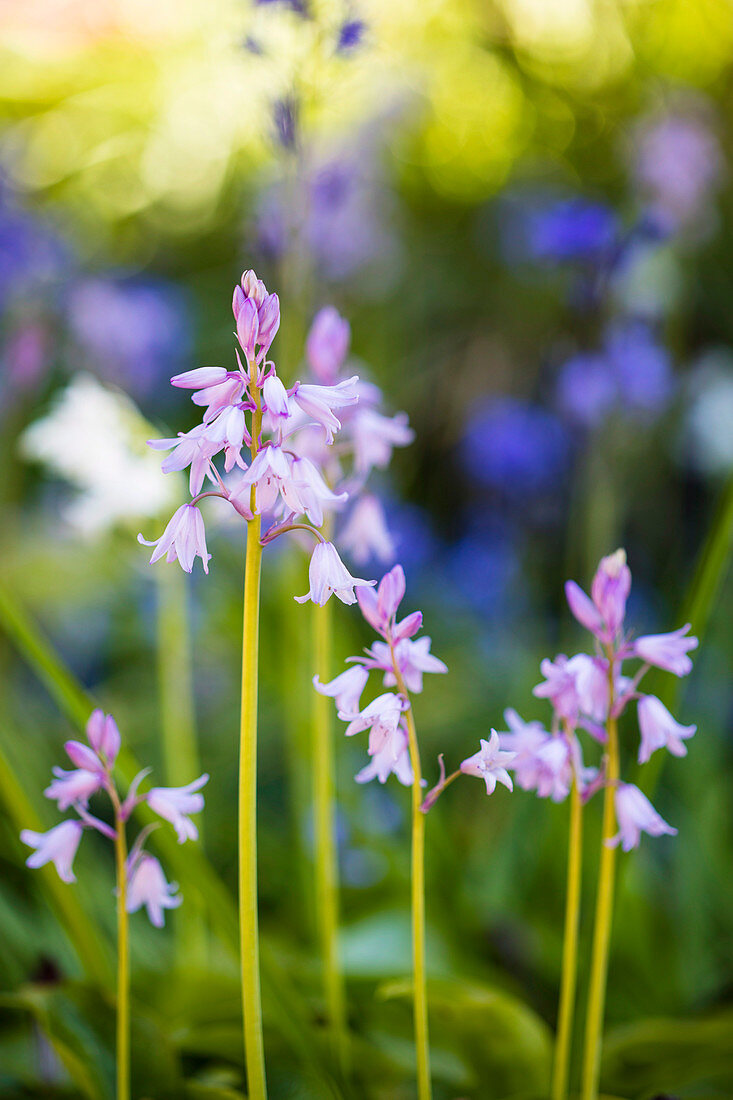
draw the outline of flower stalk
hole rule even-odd
[[[240,960],[243,1009],[243,1023],[248,1091],[251,1100],[263,1100],[267,1096],[262,1023],[259,946],[257,863],[257,732],[260,588],[262,551],[260,514],[254,514],[247,525],[244,595],[238,805],[238,862],[239,884]],[[262,421],[261,392],[256,382],[256,369],[250,364],[250,390],[254,404],[251,451],[253,461],[257,454]],[[250,507],[254,513],[255,489],[251,486]]]
[[[411,904],[413,971],[413,998],[417,1067],[418,1100],[430,1100],[432,1093],[430,1070],[425,954],[425,879],[424,856],[425,815],[422,809],[423,797],[421,764],[413,711],[410,698],[391,640],[390,647],[397,689],[409,703],[404,717],[407,725],[409,753],[413,776],[411,791]]]
[[[616,847],[610,844],[616,829],[615,797],[619,774],[618,724],[614,711],[615,663],[612,649],[609,653],[609,715],[607,720],[606,783],[604,791],[600,862],[587,1009],[581,1100],[597,1100],[599,1084],[603,1021],[613,908],[616,855]]]
[[[129,917],[127,909],[127,850],[124,819],[119,801],[115,796],[113,800],[115,815],[115,853],[117,896],[117,1008],[116,1031],[116,1100],[130,1100],[130,1016],[129,995],[130,975],[129,952]]]
[[[316,903],[316,918],[322,963],[327,1020],[332,1033],[334,1049],[342,1075],[347,1075],[349,1059],[343,974],[340,966],[338,942],[339,908],[338,854],[336,833],[335,768],[331,709],[325,696],[314,692],[312,706],[312,760]],[[333,622],[331,604],[314,606],[312,611],[313,644],[317,676],[325,681],[331,676]]]
[[[552,1084],[552,1100],[566,1100],[568,1093],[569,1068],[577,981],[577,965],[582,863],[582,797],[576,769],[574,767],[570,798],[570,811],[565,915],[562,970],[558,1014],[558,1022]]]

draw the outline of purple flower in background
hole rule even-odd
[[[705,215],[712,195],[720,186],[723,169],[723,160],[719,142],[705,110],[697,109],[692,103],[689,108],[643,122],[637,131],[632,169],[638,189],[662,223],[675,230]]]
[[[576,262],[597,262],[608,257],[618,243],[619,227],[615,213],[605,204],[576,197],[568,199],[532,203],[524,212],[524,245],[529,259],[549,263]]]
[[[341,26],[339,30],[337,45],[337,51],[341,53],[346,53],[356,48],[362,43],[366,28],[366,24],[361,20],[357,18],[352,18],[346,20]]]
[[[678,830],[666,823],[639,788],[632,784],[618,783],[615,795],[615,806],[619,832],[607,842],[610,847],[616,847],[620,842],[623,850],[627,852],[633,848],[638,847],[642,832],[655,837],[662,835],[676,835]]]
[[[159,861],[147,852],[142,852],[128,870],[129,878],[127,892],[127,911],[132,914],[145,905],[149,919],[154,926],[159,928],[164,926],[164,911],[181,905],[183,898],[177,892],[178,886],[174,883],[168,883]]]
[[[535,495],[557,489],[567,469],[569,454],[569,440],[564,426],[554,415],[537,405],[509,397],[484,400],[471,415],[462,441],[461,452],[465,467],[477,481],[510,497]]]
[[[18,391],[30,391],[36,388],[51,365],[52,353],[51,333],[41,321],[24,321],[11,332],[4,344],[1,357],[2,369],[10,387]]]
[[[4,186],[0,177],[0,312],[9,306],[26,298],[36,301],[68,275],[71,259],[68,247],[50,226],[41,219],[15,206],[10,190]]]
[[[337,380],[339,372],[348,354],[351,336],[350,324],[333,306],[326,306],[317,313],[311,325],[306,342],[306,356],[319,382],[332,386]]]
[[[189,307],[182,292],[174,285],[155,279],[109,277],[82,280],[71,291],[68,301],[68,321],[72,339],[79,349],[84,365],[99,375],[137,394],[148,394],[161,381],[177,371],[184,362],[190,347]]]
[[[513,762],[515,753],[501,749],[498,735],[496,731],[492,729],[489,741],[480,738],[481,749],[472,756],[462,761],[460,768],[461,772],[481,778],[485,781],[487,794],[492,795],[495,790],[497,782],[501,783],[510,791],[514,790],[512,780],[506,769]]]
[[[675,756],[681,757],[687,755],[687,748],[684,741],[694,735],[697,729],[696,725],[683,726],[675,720],[661,701],[654,696],[647,695],[640,698],[637,707],[641,741],[638,757],[639,764],[645,764],[657,749],[665,747]]]
[[[338,542],[346,553],[360,566],[374,560],[386,565],[396,557],[395,544],[388,527],[381,501],[373,494],[365,493],[359,497],[339,533]]]
[[[286,150],[292,150],[296,147],[298,136],[298,123],[299,105],[294,96],[287,96],[276,101],[273,106],[273,120],[275,137],[278,144]]]
[[[637,418],[654,416],[664,409],[672,396],[674,384],[670,359],[666,349],[659,343],[651,326],[642,320],[627,319],[613,323],[606,331],[600,352],[578,354],[567,361],[560,370],[556,385],[556,400],[559,407],[568,417],[584,427],[597,427],[614,409],[624,415]]]

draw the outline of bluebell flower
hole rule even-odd
[[[535,404],[510,397],[485,399],[470,416],[461,445],[461,453],[465,467],[478,482],[512,497],[541,494],[556,487],[567,467],[569,456],[569,440],[562,422],[551,412]]]
[[[340,28],[337,43],[337,50],[342,53],[346,53],[358,47],[362,42],[366,28],[366,24],[361,20],[357,18],[353,18],[345,21]]]

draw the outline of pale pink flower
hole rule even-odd
[[[177,509],[159,539],[150,541],[145,539],[139,533],[138,540],[141,544],[156,547],[150,559],[150,565],[165,556],[168,563],[178,560],[185,572],[191,573],[196,556],[201,558],[204,572],[208,573],[208,563],[211,556],[207,551],[203,518],[196,505],[186,504]]]
[[[333,593],[342,603],[349,604],[356,602],[355,588],[363,589],[372,586],[376,582],[352,577],[341,560],[334,545],[329,542],[318,542],[312,556],[309,567],[309,590],[306,595],[294,598],[301,604],[309,600],[322,607]]]
[[[397,564],[387,573],[383,576],[376,591],[362,590],[358,593],[358,600],[360,609],[365,620],[379,633],[386,637],[394,623],[396,612],[405,593],[406,587],[404,572],[401,565]]]
[[[404,637],[394,644],[394,660],[389,645],[385,642],[375,642],[366,652],[366,658],[360,658],[365,667],[384,671],[384,685],[389,687],[396,686],[397,680],[394,671],[394,663],[396,663],[408,691],[415,693],[421,693],[423,689],[423,673],[447,673],[448,669],[444,662],[429,652],[431,643],[430,636],[424,636],[414,641]]]
[[[164,910],[176,908],[182,903],[182,896],[176,893],[178,886],[174,883],[168,883],[159,861],[149,853],[142,851],[129,873],[126,904],[127,913],[133,913],[145,906],[149,919],[154,926],[160,928],[165,924]]]
[[[407,732],[401,725],[397,731],[395,737],[381,749],[373,754],[369,763],[356,774],[355,779],[357,783],[365,783],[375,778],[381,783],[385,783],[390,774],[394,774],[402,785],[411,787],[413,780],[413,772],[409,752],[409,740]]]
[[[187,433],[181,433],[175,438],[168,438],[148,441],[148,445],[157,450],[173,449],[171,453],[161,464],[162,473],[178,472],[190,466],[189,487],[192,496],[200,492],[204,481],[209,474],[211,460],[224,446],[224,439],[216,439],[211,437],[209,425],[202,424],[196,426]]]
[[[384,469],[389,463],[394,447],[408,445],[414,438],[414,432],[409,426],[407,414],[399,413],[392,417],[388,417],[369,408],[363,408],[350,420],[350,430],[353,441],[355,468],[362,477],[366,477],[373,467]]]
[[[193,403],[206,409],[203,420],[206,425],[223,409],[231,405],[239,403],[243,399],[246,382],[246,377],[244,371],[239,372],[227,372],[226,379],[213,385],[207,386],[191,395]]]
[[[30,868],[36,869],[49,862],[53,863],[62,881],[72,883],[76,881],[72,866],[81,838],[84,827],[80,821],[68,820],[62,822],[47,832],[41,833],[26,829],[20,832],[20,838],[23,843],[36,849],[26,860],[26,865]]]
[[[303,512],[316,527],[322,526],[324,518],[324,507],[331,510],[343,504],[348,498],[348,492],[335,493],[329,488],[317,467],[308,457],[299,457],[292,460],[292,475],[295,486],[295,491],[300,502],[299,511]]]
[[[554,660],[544,659],[541,663],[541,672],[547,678],[533,689],[533,694],[540,698],[549,698],[558,716],[576,725],[581,717],[586,717],[595,723],[604,722],[608,711],[609,689],[605,661],[585,654],[578,654],[569,659],[561,653]]]
[[[169,382],[175,387],[196,390],[220,384],[230,377],[229,372],[224,367],[200,367],[182,373],[172,377]]]
[[[489,740],[480,739],[481,749],[472,756],[464,760],[460,766],[461,772],[481,778],[485,781],[487,794],[492,795],[498,781],[510,790],[514,790],[512,780],[506,768],[514,758],[514,753],[501,750],[498,735],[493,729]]]
[[[189,814],[200,812],[204,806],[204,796],[198,793],[210,777],[205,774],[185,786],[176,788],[170,787],[153,788],[143,797],[152,811],[172,823],[176,831],[179,843],[183,843],[188,839],[196,840],[198,836],[197,826],[190,820]]]
[[[290,415],[289,400],[286,388],[276,374],[272,373],[264,380],[263,389],[264,408],[271,418],[287,419]]]
[[[676,721],[661,701],[654,696],[647,695],[639,698],[637,710],[641,739],[638,758],[639,765],[647,762],[654,751],[665,746],[674,756],[682,757],[688,753],[684,741],[694,735],[697,729],[696,725],[684,726]]]
[[[379,696],[358,713],[339,711],[339,719],[348,722],[345,732],[345,736],[352,736],[365,730],[370,729],[368,754],[373,755],[391,746],[397,756],[402,739],[399,731],[402,721],[402,715],[409,705],[401,696],[388,692]]]
[[[257,513],[271,512],[276,506],[280,497],[287,512],[298,514],[304,512],[304,504],[301,498],[298,485],[293,474],[294,456],[276,444],[268,444],[260,449],[232,494],[232,502],[242,502],[248,509],[251,487],[255,485],[255,509]]]
[[[369,677],[368,670],[361,665],[354,665],[328,683],[321,683],[317,675],[312,679],[316,691],[325,696],[333,697],[338,711],[350,714],[358,713],[360,699]]]
[[[66,771],[59,767],[53,767],[54,778],[49,786],[43,792],[46,797],[57,802],[58,808],[62,813],[76,803],[86,807],[90,797],[98,791],[104,785],[104,774],[98,770],[92,771],[81,769]]]
[[[334,383],[347,355],[350,342],[350,324],[334,307],[328,306],[321,309],[315,316],[306,340],[306,356],[318,380],[326,385]]]
[[[338,541],[343,548],[359,566],[374,558],[382,562],[389,562],[395,558],[395,545],[387,526],[383,507],[377,497],[369,493],[364,493],[357,501],[350,513],[346,523],[340,532]]]
[[[618,783],[615,794],[615,808],[619,832],[605,843],[610,847],[616,847],[620,842],[624,851],[628,851],[638,846],[643,831],[654,837],[666,834],[675,836],[678,830],[666,823],[639,788],[632,784]]]
[[[332,409],[354,405],[359,398],[355,387],[359,376],[354,376],[331,386],[326,386],[297,383],[290,392],[291,398],[308,417],[321,425],[325,430],[327,444],[333,443],[334,432],[340,430],[341,424]]]
[[[673,632],[638,637],[632,644],[632,655],[642,659],[646,663],[668,671],[679,677],[686,675],[692,670],[692,662],[687,653],[698,647],[698,639],[693,636],[686,636],[691,627],[687,624]]]

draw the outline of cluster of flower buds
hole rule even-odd
[[[683,677],[693,668],[689,653],[699,644],[689,633],[689,625],[670,633],[635,637],[625,631],[626,605],[631,586],[631,575],[623,549],[603,558],[593,579],[590,598],[573,580],[566,583],[566,596],[572,614],[594,636],[596,652],[542,661],[541,670],[545,678],[534,690],[536,697],[549,699],[554,711],[551,731],[536,721],[524,722],[514,710],[504,712],[510,730],[499,734],[500,745],[516,754],[510,768],[519,787],[560,802],[568,795],[574,778],[586,800],[607,783],[603,770],[584,767],[578,731],[584,731],[601,744],[606,743],[608,719],[619,719],[630,704],[636,703],[640,740],[637,759],[643,765],[661,747],[680,757],[687,753],[685,741],[697,731],[695,725],[683,726],[674,719],[660,699],[639,691],[641,680],[652,666]],[[640,789],[631,784],[614,780],[618,832],[611,842],[628,850],[638,845],[642,831],[654,836],[677,831],[663,820]],[[624,674],[624,662],[636,659],[642,662],[632,677]]]
[[[197,555],[208,573],[209,556],[199,503],[205,496],[221,496],[248,522],[256,515],[268,514],[274,521],[262,538],[263,544],[292,529],[310,529],[319,541],[311,561],[309,598],[322,605],[333,594],[346,603],[355,602],[354,589],[369,582],[350,576],[332,543],[324,542],[317,530],[324,524],[324,514],[342,508],[352,488],[362,484],[372,466],[387,463],[393,446],[409,442],[413,436],[403,415],[390,419],[375,411],[381,397],[376,387],[360,382],[358,376],[339,377],[349,346],[349,325],[332,309],[319,313],[306,343],[316,382],[296,383],[287,390],[267,355],[280,323],[279,301],[251,271],[246,271],[234,292],[233,306],[238,344],[236,371],[214,366],[198,368],[172,378],[173,386],[191,390],[193,402],[204,409],[202,423],[177,437],[151,441],[152,448],[171,451],[161,465],[165,473],[189,468],[190,502],[178,508],[160,537],[150,543],[140,535],[140,542],[155,547],[150,560],[177,561],[190,573]],[[345,446],[333,447],[335,434],[358,401],[362,407],[357,415],[350,415]],[[340,463],[345,453],[352,453],[354,469],[360,471],[347,488]],[[375,535],[383,546],[388,537],[383,524]],[[348,545],[362,544],[353,529]],[[223,454],[223,473],[213,461]]]
[[[430,637],[414,638],[422,626],[422,612],[416,611],[397,622],[397,612],[405,592],[405,577],[401,565],[396,565],[382,578],[376,591],[370,587],[359,587],[357,600],[364,619],[381,637],[361,656],[349,658],[350,668],[325,685],[315,676],[313,683],[319,693],[334,698],[339,718],[348,724],[344,733],[348,736],[369,730],[368,753],[372,760],[356,775],[356,782],[363,783],[376,778],[382,783],[393,773],[403,785],[410,785],[413,780],[406,715],[410,707],[410,693],[422,692],[424,673],[446,673],[446,665],[430,652]],[[382,673],[384,687],[399,689],[380,694],[367,705],[361,707],[361,698],[372,670]]]
[[[54,778],[44,794],[56,803],[61,812],[72,809],[77,817],[65,820],[45,833],[23,830],[20,835],[22,842],[35,849],[26,861],[29,868],[37,868],[52,862],[63,882],[74,883],[73,862],[85,829],[93,829],[113,842],[138,805],[145,802],[153,812],[173,825],[180,843],[197,838],[199,832],[189,815],[203,810],[204,799],[199,789],[209,780],[206,774],[184,787],[176,788],[155,787],[141,794],[138,787],[149,773],[147,768],[134,778],[124,799],[120,797],[113,773],[121,742],[119,730],[113,717],[98,709],[93,712],[86,727],[88,745],[74,739],[65,743],[65,751],[74,766],[74,770],[53,769]],[[150,825],[141,831],[127,858],[125,870],[127,878],[127,910],[132,913],[145,906],[151,922],[158,928],[164,924],[164,910],[179,906],[183,902],[176,885],[168,882],[159,861],[143,847],[151,830]],[[89,812],[89,799],[100,792],[105,792],[113,808],[114,827]]]

